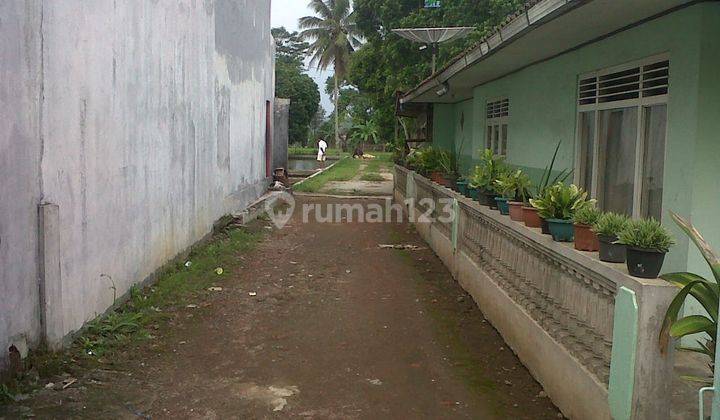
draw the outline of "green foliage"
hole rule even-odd
[[[516,201],[526,202],[530,196],[530,190],[532,187],[532,183],[529,177],[519,169],[514,171],[509,171],[502,173],[494,183],[496,191],[509,200]]]
[[[703,237],[688,221],[673,213],[673,219],[693,242],[707,261],[714,276],[714,282],[692,273],[681,272],[662,275],[661,278],[669,282],[680,289],[667,310],[658,341],[663,352],[666,348],[670,337],[678,339],[693,334],[702,333],[703,337],[697,341],[698,347],[694,348],[680,347],[681,350],[697,352],[709,356],[710,378],[701,378],[689,377],[688,379],[711,383],[714,366],[717,331],[718,313],[718,306],[720,302],[720,289],[718,285],[720,281],[720,259]],[[680,311],[686,302],[688,296],[693,296],[703,307],[708,315],[695,315],[679,318]]]
[[[349,67],[350,55],[360,43],[354,14],[349,0],[310,0],[308,5],[316,15],[303,17],[299,19],[300,28],[303,30],[300,35],[303,39],[311,41],[308,50],[311,57],[310,64],[315,66],[319,69],[325,70],[332,65],[334,72],[334,93],[335,111],[334,115],[336,140],[339,144],[339,124],[340,120],[339,103],[339,86],[341,81],[345,80]]]
[[[441,45],[438,57],[438,69],[452,60],[455,56],[476,43],[491,29],[522,4],[523,0],[444,0],[440,9],[430,10],[419,7],[419,0],[353,0],[356,27],[365,42],[351,57],[348,80],[369,98],[376,119],[381,129],[380,138],[389,138],[393,137],[395,96],[396,91],[408,91],[430,75],[431,69],[431,53],[429,47],[421,52],[420,45],[404,39],[389,31],[394,28],[462,26],[473,26],[478,28],[466,38]]]
[[[495,191],[496,185],[495,181],[502,175],[508,171],[507,167],[502,156],[494,155],[491,149],[485,149],[481,155],[479,163],[474,169],[469,178],[469,186],[472,188],[479,188],[479,189],[491,192]]]
[[[308,47],[308,43],[302,42],[297,32],[289,33],[284,27],[271,29],[276,43],[276,97],[290,99],[289,122],[289,144],[307,144],[309,128],[318,111],[320,102],[320,95],[318,87],[311,77],[304,72],[303,63]]]
[[[598,235],[606,236],[612,238],[616,238],[620,232],[624,230],[629,222],[629,218],[627,216],[610,212],[606,212],[601,215],[593,226],[592,230]]]
[[[587,200],[587,192],[575,185],[566,185],[562,183],[557,183],[545,189],[540,197],[530,200],[531,205],[537,209],[540,216],[547,219],[572,220],[576,212],[584,207],[596,204],[594,200]]]
[[[430,146],[415,150],[408,155],[406,162],[408,167],[423,175],[428,175],[432,172],[441,172],[448,175],[455,174],[456,163],[453,155],[448,151]]]
[[[570,169],[565,169],[558,173],[555,177],[551,178],[559,149],[561,145],[562,141],[559,141],[555,149],[553,156],[549,165],[545,169],[542,177],[537,189],[537,196],[541,196],[547,187],[559,183],[563,183],[567,180],[574,170]]]
[[[588,226],[594,226],[600,217],[602,213],[593,205],[586,205],[576,211],[572,221],[576,224]]]
[[[351,137],[356,144],[360,144],[364,146],[365,143],[377,143],[379,139],[378,134],[378,129],[377,125],[374,120],[370,119],[365,121],[357,123],[353,128]]]
[[[643,249],[652,250],[659,252],[666,253],[675,242],[669,232],[655,218],[639,220],[631,220],[618,235],[618,242],[625,245]]]

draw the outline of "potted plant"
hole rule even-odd
[[[431,148],[422,148],[411,151],[406,158],[406,166],[410,169],[424,176],[428,175],[429,160],[429,156]]]
[[[512,173],[508,173],[502,174],[495,182],[495,190],[500,194],[493,199],[496,201],[498,209],[502,215],[509,215],[509,201],[515,197],[515,191],[514,182],[512,178]]]
[[[534,197],[528,197],[541,200],[547,188],[558,183],[564,183],[573,171],[566,169],[562,170],[553,177],[554,166],[561,143],[559,140],[549,165],[545,167]],[[522,207],[523,215],[523,219],[527,227],[536,228],[541,228],[544,234],[549,234],[549,229],[545,220],[541,218],[537,208],[528,203]]]
[[[626,260],[626,245],[617,243],[618,239],[618,234],[625,229],[629,221],[628,217],[626,216],[610,212],[601,214],[591,230],[598,236],[599,242],[599,257],[601,261],[615,263],[624,263]]]
[[[503,158],[494,154],[491,149],[485,149],[480,156],[480,161],[473,174],[471,185],[478,189],[478,200],[482,205],[486,205],[492,208],[497,208],[495,198],[497,195],[495,188],[495,182],[506,170]]]
[[[531,227],[537,227],[538,223],[543,234],[550,234],[549,226],[547,220],[548,218],[552,218],[551,198],[550,197],[550,187],[543,190],[542,194],[537,195],[536,198],[530,199],[530,205],[535,211],[525,215],[526,221],[530,220],[533,226],[527,225]],[[534,216],[537,216],[537,221],[531,221]]]
[[[510,218],[515,221],[523,222],[523,214],[522,207],[528,199],[530,194],[531,182],[528,176],[520,170],[507,172],[499,176],[495,183],[495,189],[502,194],[502,198],[497,199],[499,205],[503,202],[503,198],[506,199],[506,204],[509,210]]]
[[[451,152],[443,150],[438,150],[437,160],[438,168],[442,174],[439,176],[440,184],[449,188],[454,187],[458,171],[456,158]]]
[[[455,182],[456,188],[458,192],[464,196],[469,196],[468,191],[468,187],[469,181],[463,176],[459,176]]]
[[[639,220],[632,220],[627,225],[618,235],[618,242],[627,246],[627,264],[628,272],[633,276],[643,278],[656,278],[660,273],[666,254],[671,246],[675,243],[669,232],[654,218]]]
[[[587,200],[587,192],[575,185],[566,185],[561,183],[557,183],[548,189],[547,194],[548,201],[544,203],[545,207],[540,210],[547,220],[550,233],[555,241],[562,242],[571,242],[574,238],[573,218],[576,212],[583,207],[589,205],[594,205],[594,200]]]
[[[600,246],[598,237],[592,230],[593,227],[602,213],[593,205],[587,205],[577,210],[573,218],[574,226],[574,234],[575,240],[574,245],[576,250],[593,252],[598,251]]]

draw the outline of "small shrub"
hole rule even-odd
[[[601,214],[594,224],[592,229],[596,234],[609,237],[617,237],[620,232],[624,230],[629,222],[629,218],[627,216],[610,212]]]
[[[587,205],[577,210],[573,218],[574,223],[579,225],[592,226],[596,223],[601,215],[601,212],[596,207],[591,205]]]
[[[670,233],[654,218],[640,220],[631,220],[626,226],[618,235],[618,242],[625,245],[643,249],[652,250],[663,253],[668,252],[670,248],[675,242]]]

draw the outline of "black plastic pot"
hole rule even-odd
[[[599,249],[599,257],[601,261],[615,263],[622,263],[626,261],[626,253],[627,247],[622,244],[616,244],[612,242],[617,241],[617,237],[613,237],[602,235],[598,235],[600,244]]]
[[[545,234],[550,235],[551,233],[549,228],[549,224],[545,218],[541,218],[541,230],[542,234]]]
[[[627,247],[627,266],[629,274],[635,277],[653,279],[658,277],[662,268],[666,254],[654,250],[650,250],[632,247]]]
[[[480,193],[485,196],[486,205],[491,209],[498,210],[498,204],[495,197],[499,197],[493,192],[489,192],[485,191]]]

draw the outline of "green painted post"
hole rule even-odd
[[[415,191],[414,172],[410,170],[407,174],[406,181],[406,195],[405,199],[408,200],[412,199],[414,201],[416,197],[415,196]]]
[[[453,214],[451,236],[452,240],[453,252],[457,251],[458,234],[459,226],[459,206],[457,198],[453,198],[452,209]]]
[[[615,300],[614,322],[608,399],[613,420],[630,420],[632,415],[632,408],[635,373],[636,352],[638,339],[638,307],[635,292],[625,287],[620,287]]]

